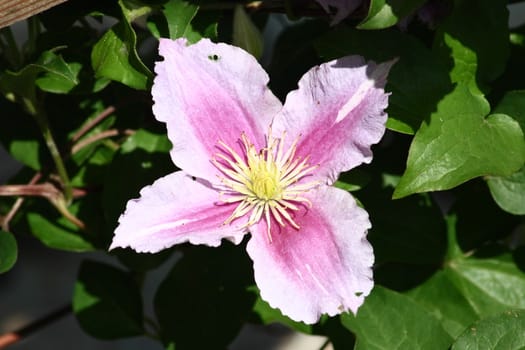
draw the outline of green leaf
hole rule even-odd
[[[72,187],[78,187],[100,185],[104,184],[107,168],[111,162],[116,151],[102,140],[91,144],[85,148],[75,153],[72,159],[79,168],[74,175],[71,180]]]
[[[58,47],[51,50],[42,52],[37,61],[28,65],[17,72],[6,71],[0,75],[0,90],[9,100],[16,101],[20,103],[22,98],[28,99],[35,104],[36,98],[36,86],[45,91],[56,93],[67,93],[75,87],[79,82],[77,77],[81,67],[80,63],[67,63],[61,56],[53,53],[61,47]]]
[[[177,350],[190,349],[224,349],[232,341],[251,314],[251,310],[255,299],[255,294],[247,290],[253,284],[251,263],[242,246],[236,246],[227,243],[218,248],[212,248],[199,246],[186,250],[184,255],[160,286],[154,298],[155,312],[161,328],[161,337],[166,345],[174,343]]]
[[[127,201],[138,196],[140,189],[147,185],[150,185],[154,180],[175,170],[175,169],[167,153],[171,146],[166,134],[155,134],[145,130],[139,129],[136,133],[127,139],[114,157],[112,163],[107,168],[102,200],[102,204],[105,216],[111,225],[116,225],[118,218],[125,208]]]
[[[453,339],[447,334],[436,318],[408,297],[380,286],[376,286],[360,308],[356,316],[348,314],[341,314],[341,323],[355,333],[357,338],[355,350],[377,350],[416,349],[432,350],[436,349],[443,350],[448,349]]]
[[[157,134],[144,129],[138,129],[135,133],[124,142],[121,147],[121,153],[128,153],[132,152],[137,149],[141,149],[149,153],[156,153],[154,152],[167,153],[171,148],[171,144],[166,134]]]
[[[326,59],[334,59],[351,54],[358,54],[378,62],[383,62],[398,57],[398,61],[392,68],[389,74],[386,90],[393,92],[389,99],[389,106],[387,110],[389,117],[387,124],[387,128],[403,133],[412,134],[417,131],[422,121],[429,118],[438,103],[452,88],[446,67],[435,55],[418,40],[411,36],[396,30],[370,31],[362,31],[343,27],[342,29],[332,31],[317,40],[315,45],[318,53]]]
[[[515,215],[525,215],[525,167],[523,167],[513,174],[505,177],[497,177],[491,176],[487,177],[487,182],[492,195],[497,204],[504,210]],[[525,91],[511,91],[506,94],[493,112],[506,114],[512,117],[518,121],[521,127],[522,131],[525,131]]]
[[[525,215],[525,167],[522,167],[518,172],[506,177],[488,177],[487,182],[492,196],[496,202],[503,210],[516,215]]]
[[[139,57],[136,50],[136,35],[130,24],[126,20],[122,20],[111,28],[110,28],[94,46],[91,54],[92,66],[95,73],[96,77],[105,77],[136,89],[145,90],[151,86],[153,75],[143,63]]]
[[[218,34],[217,32],[218,20],[221,15],[221,11],[198,11],[199,7],[193,3],[182,0],[170,0],[164,4],[162,11],[162,15],[154,15],[149,17],[147,25],[153,35],[157,38],[165,37],[175,39],[183,37],[187,38],[190,43],[194,43],[204,37],[212,39],[216,39]]]
[[[28,224],[34,236],[47,246],[51,248],[69,251],[81,252],[94,250],[93,245],[82,237],[78,232],[73,231],[72,227],[74,226],[61,217],[58,224],[53,223],[43,216],[37,213],[28,213],[27,218]]]
[[[523,131],[525,132],[525,90],[519,90],[517,91],[510,91],[505,94],[500,102],[495,109],[493,113],[499,113],[508,115],[512,117],[518,121]]]
[[[519,169],[525,161],[525,140],[519,124],[509,116],[502,114],[495,114],[485,117],[489,111],[489,106],[486,100],[481,96],[472,94],[467,87],[460,85],[440,102],[435,113],[433,113],[428,124],[424,123],[417,133],[410,148],[407,163],[407,168],[394,193],[394,198],[399,198],[418,192],[442,190],[451,188],[475,177],[484,175],[501,176],[507,176]]]
[[[446,61],[452,56],[453,64],[450,75],[452,81],[466,85],[473,91],[485,90],[485,85],[503,73],[509,54],[509,47],[508,12],[505,2],[489,0],[456,0],[452,14],[439,26],[436,35],[434,46],[439,55]]]
[[[17,259],[18,252],[17,243],[15,237],[10,233],[6,231],[0,230],[0,274],[4,273],[10,270],[14,265]]]
[[[360,29],[383,29],[395,25],[403,18],[411,14],[425,2],[425,0],[371,0],[367,16],[357,27]]]
[[[134,0],[119,0],[119,4],[126,19],[130,23],[139,18],[147,15],[153,10],[152,6],[146,5],[143,2]]]
[[[232,43],[248,52],[258,59],[261,57],[263,50],[263,38],[261,33],[250,18],[246,13],[242,5],[236,5],[234,10],[233,27],[233,34]]]
[[[512,310],[500,314],[480,321],[474,324],[465,331],[456,341],[452,346],[452,350],[460,350],[464,349],[475,350],[482,350],[486,349],[497,350],[523,350],[525,347],[525,334],[523,331],[525,328],[525,310]]]
[[[132,277],[124,271],[103,263],[86,260],[81,264],[73,295],[73,310],[79,323],[86,332],[95,337],[103,339],[113,339],[140,335],[144,334],[143,323],[142,298],[138,287]]]
[[[479,319],[514,308],[525,308],[525,276],[507,256],[498,258],[484,259],[459,257],[448,262],[445,269],[439,272],[423,284],[408,293],[414,300],[432,313],[435,317],[441,321],[443,326],[451,336],[455,338],[474,322]]]
[[[40,170],[42,165],[51,160],[49,153],[42,139],[41,132],[38,126],[32,117],[23,111],[20,107],[13,103],[4,100],[0,102],[2,126],[0,129],[0,142],[13,158],[34,170]]]
[[[163,12],[167,22],[169,33],[169,38],[174,39],[184,37],[193,43],[198,41],[201,37],[201,35],[193,29],[191,23],[198,11],[199,6],[183,0],[170,0],[164,5]]]
[[[450,265],[449,276],[453,282],[480,316],[484,316],[505,310],[511,308],[525,308],[525,275],[511,260],[503,259],[477,259],[471,258],[454,260]]]
[[[9,147],[9,151],[12,156],[17,160],[35,170],[41,169],[41,163],[39,158],[40,148],[40,143],[36,140],[13,140]]]
[[[196,35],[191,26],[191,22],[197,13],[199,8],[198,6],[183,0],[169,0],[164,6],[163,12],[167,21],[169,33],[169,37],[172,39],[176,39],[182,37],[192,36]]]
[[[345,182],[339,180],[334,183],[335,188],[336,187],[342,189],[346,191],[351,192],[359,190],[362,187],[359,185],[353,184]]]
[[[78,75],[82,66],[80,63],[67,63],[61,56],[53,54],[53,52],[48,51],[43,53],[40,59],[44,73],[43,75],[36,79],[35,83],[41,90],[53,93],[60,93],[65,94],[71,91],[76,86],[79,84]]]
[[[452,338],[457,338],[466,328],[470,324],[479,319],[479,315],[476,309],[474,309],[467,298],[456,286],[452,281],[448,271],[439,271],[424,283],[409,292],[408,295],[434,315],[441,323],[443,327]]]

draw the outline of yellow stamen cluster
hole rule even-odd
[[[268,241],[272,241],[270,230],[271,216],[284,228],[286,222],[298,230],[299,226],[290,215],[290,210],[298,211],[300,203],[312,204],[303,194],[320,184],[316,181],[297,183],[318,167],[309,165],[307,157],[302,159],[295,157],[298,138],[285,152],[284,133],[280,139],[271,137],[271,128],[267,139],[267,147],[258,151],[243,132],[240,139],[242,146],[243,156],[240,155],[228,145],[222,141],[217,142],[221,151],[217,153],[212,161],[215,165],[224,175],[221,180],[227,189],[221,193],[221,200],[226,203],[233,203],[240,202],[232,214],[224,223],[228,224],[236,219],[251,213],[245,227],[250,226],[260,221],[263,216],[267,224]]]

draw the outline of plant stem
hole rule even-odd
[[[20,197],[19,199],[18,197],[8,213],[7,214],[3,219],[2,225],[2,229],[6,231],[10,231],[9,228],[9,224],[12,219],[13,219],[17,212],[20,208],[24,201],[24,197]],[[29,185],[33,185],[37,183],[42,177],[42,173],[41,172],[37,172],[32,178],[28,184]]]
[[[116,108],[113,106],[109,106],[97,116],[87,123],[78,131],[73,135],[71,142],[74,143],[76,142],[98,124],[103,120],[116,111]]]
[[[455,214],[452,214],[445,217],[447,228],[447,246],[446,261],[449,262],[457,259],[463,257],[463,253],[457,241],[457,235],[456,228],[457,218]]]
[[[86,138],[76,144],[72,147],[71,152],[73,154],[77,152],[81,149],[93,143],[103,139],[108,138],[115,136],[124,135],[128,136],[132,135],[135,131],[128,129],[124,130],[110,129]]]
[[[68,209],[62,193],[54,186],[48,182],[41,184],[15,185],[6,185],[0,186],[0,196],[39,196],[48,199],[50,203],[54,205],[57,210],[68,220],[82,230],[86,230],[86,225],[80,220],[70,213]],[[11,218],[5,217],[2,226],[6,226],[6,220]]]
[[[67,315],[72,312],[72,307],[69,303],[68,305],[54,311],[40,319],[20,329],[20,330],[0,335],[0,349],[4,349],[11,345],[12,345],[27,337]]]
[[[41,108],[37,108],[30,100],[24,98],[24,104],[28,111],[34,118],[39,126],[47,146],[49,150],[62,183],[65,198],[67,203],[71,202],[72,196],[72,186],[63,161],[50,128],[47,117]]]

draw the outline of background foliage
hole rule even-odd
[[[244,324],[280,322],[300,332],[327,335],[336,349],[522,349],[525,342],[525,137],[525,26],[509,30],[507,1],[484,0],[410,1],[382,0],[363,1],[358,9],[341,23],[331,25],[331,19],[316,2],[281,1],[243,3],[173,0],[70,1],[27,20],[28,38],[24,43],[15,43],[10,27],[0,30],[0,143],[25,167],[0,189],[0,273],[8,273],[17,260],[17,238],[30,234],[50,248],[73,252],[107,251],[118,218],[128,199],[137,197],[139,189],[175,169],[168,156],[170,145],[163,126],[151,114],[152,69],[158,37],[185,38],[193,42],[205,37],[238,45],[260,58],[271,76],[271,88],[281,99],[295,86],[299,77],[315,64],[348,54],[359,54],[376,61],[399,58],[389,77],[387,90],[391,92],[387,135],[374,149],[374,162],[342,175],[337,185],[352,192],[369,212],[373,227],[368,235],[376,254],[375,279],[377,285],[356,316],[349,314],[323,319],[313,327],[291,321],[262,301],[254,284],[251,263],[243,249],[234,249],[226,243],[219,249],[183,245],[155,255],[141,255],[122,249],[106,253],[116,258],[114,265],[88,260],[81,264],[72,297],[73,312],[86,333],[102,339],[149,335],[167,349],[225,349]],[[149,271],[163,263],[176,252],[182,256],[157,288],[154,315],[144,314],[142,284]],[[290,20],[274,42],[261,34],[264,27],[283,12]]]

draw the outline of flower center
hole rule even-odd
[[[241,134],[242,153],[240,155],[223,141],[218,142],[219,151],[212,160],[214,164],[222,173],[221,179],[224,189],[220,192],[222,202],[227,203],[239,203],[233,213],[224,223],[228,224],[238,218],[249,215],[245,228],[260,221],[263,216],[267,224],[268,237],[271,243],[270,223],[272,218],[284,227],[287,223],[299,230],[299,225],[295,222],[292,212],[299,210],[298,205],[303,204],[311,205],[310,201],[303,195],[307,192],[318,185],[320,181],[303,182],[303,178],[310,176],[317,166],[308,164],[308,157],[302,158],[296,156],[297,138],[286,151],[284,143],[285,132],[280,139],[272,137],[270,128],[267,138],[267,146],[258,152],[244,133]]]
[[[277,180],[275,177],[276,174],[268,171],[264,168],[262,168],[260,173],[253,173],[252,184],[252,189],[256,197],[264,200],[268,200],[276,198],[279,196],[282,190],[278,186]]]

